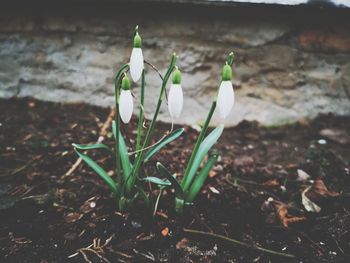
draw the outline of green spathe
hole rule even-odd
[[[134,38],[133,44],[134,48],[141,48],[142,42],[142,40],[138,32],[136,32]]]
[[[181,73],[177,67],[176,67],[173,73],[172,78],[172,83],[175,84],[179,84],[181,83],[181,79],[182,79]]]
[[[224,81],[228,81],[232,80],[232,71],[231,66],[230,66],[226,63],[223,68],[222,73],[222,80]]]
[[[126,74],[125,74],[122,80],[122,82],[121,86],[123,90],[130,90],[131,86],[131,83],[129,79]]]

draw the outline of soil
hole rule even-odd
[[[125,213],[118,213],[116,200],[110,195],[107,187],[85,164],[81,164],[70,177],[65,175],[77,158],[70,143],[92,143],[97,140],[100,128],[109,114],[109,110],[82,104],[65,105],[38,101],[31,98],[0,100],[0,262],[42,263],[67,262],[350,262],[350,117],[321,116],[312,121],[307,120],[281,127],[262,127],[253,122],[244,122],[233,128],[225,129],[224,133],[216,147],[221,154],[221,158],[208,178],[205,186],[193,205],[187,208],[182,217],[174,214],[173,193],[169,190],[162,195],[156,215],[152,216],[153,208],[146,208],[137,202]],[[180,174],[193,146],[198,131],[186,126],[184,135],[159,153],[156,159]],[[94,158],[109,170],[113,170],[113,160],[101,153],[93,153]],[[305,189],[307,199],[320,208],[320,212],[307,212],[302,202],[302,194]],[[134,123],[123,127],[129,144],[135,140],[136,117]],[[156,157],[145,166],[144,176],[155,175]],[[163,135],[170,125],[159,122],[154,140]],[[245,242],[246,246],[242,246],[209,234],[215,234]],[[156,186],[151,185],[153,202],[159,192]],[[108,132],[105,143],[113,146],[112,135]],[[273,250],[284,255],[275,255],[256,247]],[[200,230],[200,234],[190,233],[185,229]],[[295,258],[287,258],[285,254],[293,254]]]

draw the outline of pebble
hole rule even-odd
[[[318,144],[323,145],[327,144],[327,141],[324,139],[320,139],[319,141],[318,139]]]

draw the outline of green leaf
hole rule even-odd
[[[158,143],[151,148],[151,149],[146,152],[144,156],[144,160],[145,162],[149,161],[149,159],[166,145],[178,138],[183,132],[184,130],[185,129],[181,128],[174,131],[165,137]]]
[[[174,187],[176,197],[180,199],[183,199],[183,194],[184,194],[182,189],[180,185],[174,176],[169,172],[165,166],[164,166],[159,162],[158,161],[156,165],[158,170],[158,171],[168,179],[173,187]]]
[[[96,172],[105,182],[109,187],[113,194],[118,194],[119,190],[116,184],[113,180],[102,167],[93,160],[90,157],[83,153],[79,152],[79,151],[76,147],[75,150],[76,152],[82,160]]]
[[[115,141],[117,137],[116,136],[116,123],[114,119],[112,122],[112,131]]]
[[[91,144],[77,144],[73,143],[72,146],[77,149],[82,150],[90,150],[101,149],[105,149],[112,153],[113,153],[111,149],[106,145],[101,143]]]
[[[204,158],[208,152],[213,146],[217,141],[223,132],[224,126],[221,124],[212,131],[202,142],[199,147],[195,157],[190,168],[188,175],[186,179],[182,184],[183,188],[183,191],[186,192],[190,186],[197,171]]]
[[[162,186],[170,186],[171,184],[172,183],[168,180],[163,180],[157,177],[148,177],[141,179],[144,181],[149,182]]]
[[[119,152],[122,164],[123,170],[124,180],[128,180],[127,179],[131,173],[132,169],[132,166],[130,161],[126,144],[122,135],[120,131],[119,132]],[[116,124],[114,120],[112,123],[112,128],[115,139],[116,137]]]
[[[210,171],[216,162],[218,158],[218,155],[216,154],[214,155],[212,155],[203,166],[197,177],[195,179],[185,199],[186,199],[186,202],[193,202],[194,199],[197,195],[204,183]]]
[[[135,188],[137,189],[141,196],[144,200],[146,206],[148,207],[150,206],[150,202],[149,197],[144,190],[140,187],[136,185]]]

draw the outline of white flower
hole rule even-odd
[[[132,50],[131,56],[130,59],[130,65],[129,63],[130,69],[130,73],[132,78],[134,82],[137,82],[140,78],[142,74],[142,72],[144,68],[144,62],[142,50],[140,47],[134,47]]]
[[[180,115],[182,110],[183,104],[183,93],[182,89],[181,84],[172,84],[168,95],[168,109],[171,117],[174,118],[178,118]]]
[[[224,119],[228,116],[234,104],[234,92],[232,82],[229,80],[225,80],[221,82],[217,98],[217,105],[220,118]]]
[[[119,113],[122,120],[125,124],[129,123],[130,120],[133,112],[133,100],[132,95],[130,90],[127,90],[121,89],[120,95],[119,106]]]

